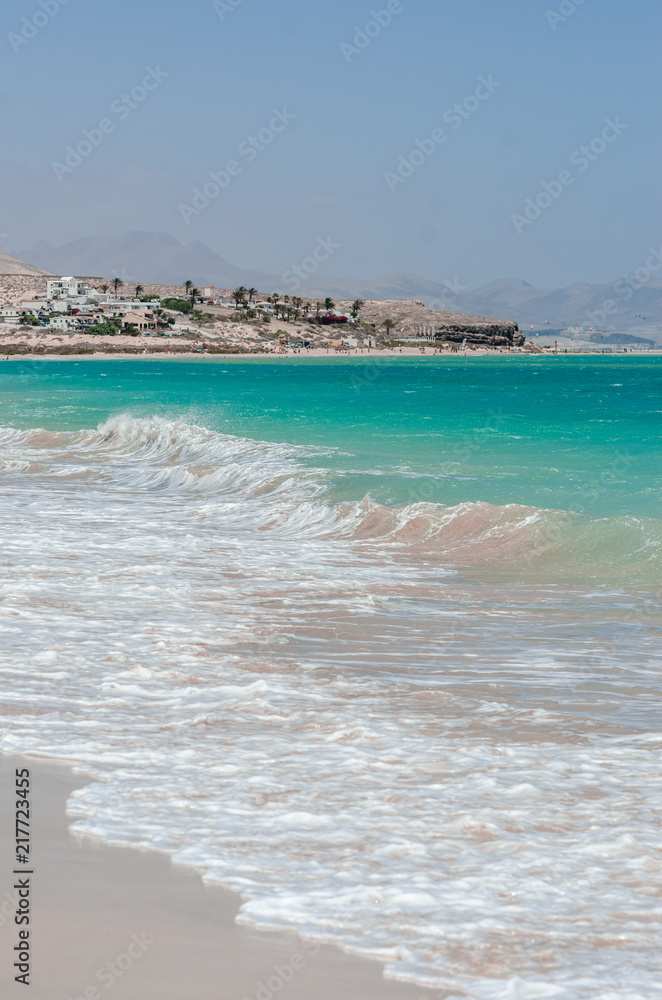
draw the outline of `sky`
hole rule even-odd
[[[467,288],[513,276],[550,289],[582,281],[603,283],[632,272],[662,240],[658,61],[662,12],[658,0],[642,0],[631,6],[615,0],[339,0],[323,3],[300,0],[91,0],[6,0],[0,13],[2,144],[0,154],[0,249],[12,254],[43,239],[57,247],[77,238],[136,230],[171,233],[185,244],[198,239],[237,266],[280,274],[309,256],[320,238],[333,246],[318,274],[370,279],[394,272],[411,272],[435,281],[457,281]]]

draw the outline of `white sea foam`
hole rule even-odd
[[[655,951],[661,942],[659,823],[662,801],[656,711],[661,686],[655,597],[602,588],[508,585],[455,574],[453,553],[508,562],[549,514],[534,509],[470,504],[445,510],[425,504],[392,513],[371,503],[328,504],[321,452],[239,439],[180,422],[122,416],[84,433],[2,430],[0,614],[1,747],[84,762],[99,779],[73,795],[69,809],[76,830],[113,842],[158,847],[244,895],[240,919],[262,927],[288,927],[383,960],[388,975],[482,998],[634,998],[662,996]]]

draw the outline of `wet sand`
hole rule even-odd
[[[333,946],[319,946],[289,933],[255,931],[234,923],[240,900],[235,893],[204,885],[197,871],[172,865],[168,856],[154,852],[108,847],[93,839],[72,835],[64,810],[69,793],[88,782],[66,765],[52,761],[0,754],[0,854],[3,864],[0,891],[0,994],[4,998],[30,996],[32,1000],[101,1000],[104,996],[117,1000],[277,1000],[440,1000],[443,994],[383,979],[380,964],[346,955]],[[30,936],[32,955],[30,989],[14,981],[13,948],[18,942],[12,893],[14,860],[14,769],[28,766],[31,770],[33,859]]]

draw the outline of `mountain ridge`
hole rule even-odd
[[[0,251],[0,274],[5,276],[10,275],[23,276],[27,275],[52,277],[52,272],[45,270],[16,257]]]
[[[125,281],[177,285],[189,279],[200,287],[207,284],[220,288],[232,288],[239,285],[310,298],[330,296],[335,299],[416,299],[435,309],[475,315],[508,316],[518,322],[522,329],[557,330],[573,326],[610,331],[644,333],[662,340],[662,280],[651,273],[644,283],[625,277],[604,285],[578,282],[561,289],[539,288],[519,278],[501,278],[475,289],[466,289],[457,281],[438,282],[407,272],[395,272],[370,280],[318,276],[309,278],[299,284],[265,272],[237,267],[197,239],[185,245],[169,232],[132,232],[80,238],[57,248],[43,241],[20,253],[37,264],[30,273],[44,273],[40,268],[47,268],[50,273],[87,275],[100,274]]]

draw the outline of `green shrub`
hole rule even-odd
[[[168,309],[188,314],[191,310],[191,305],[189,301],[183,299],[173,298],[167,298],[161,300],[162,307]]]
[[[92,335],[109,336],[114,336],[121,331],[122,323],[121,318],[116,318],[118,319],[105,320],[92,326],[87,332]]]

